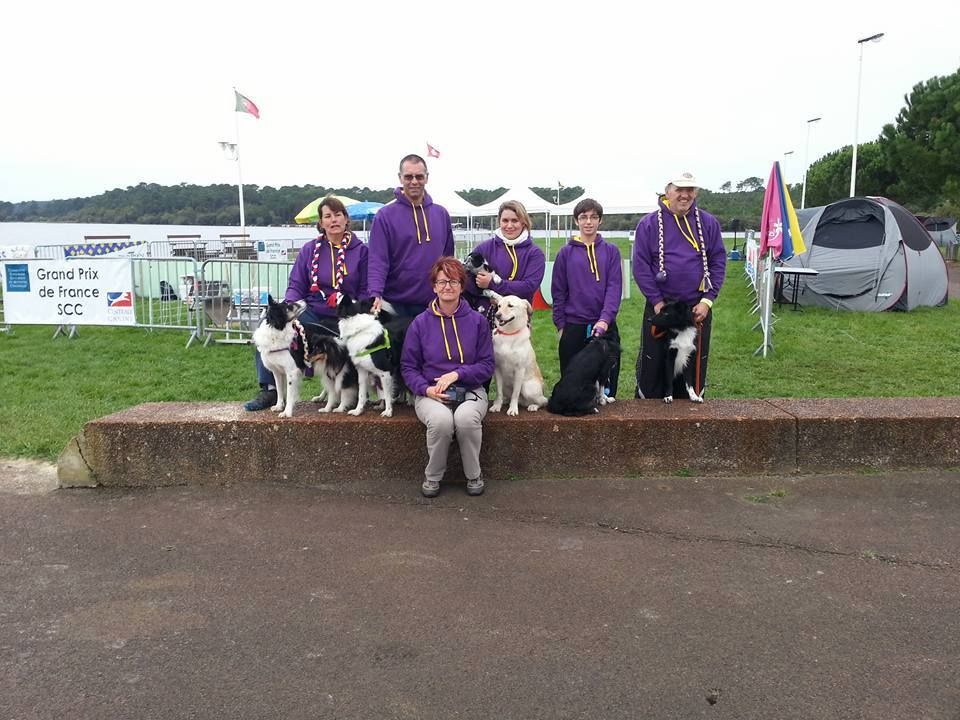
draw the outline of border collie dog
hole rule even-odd
[[[494,282],[498,284],[502,282],[502,278],[495,272],[486,260],[482,253],[474,251],[467,256],[462,262],[465,272],[475,280],[479,272],[483,271],[491,274]],[[465,294],[465,298],[474,310],[480,309],[479,297],[472,294]],[[486,298],[494,298],[496,294],[489,288],[481,290],[478,286],[477,290]],[[493,328],[494,326],[493,312],[491,303],[491,308],[488,312],[488,320]]]
[[[702,393],[698,395],[695,389],[696,383],[696,367],[690,360],[696,349],[697,330],[690,306],[684,303],[672,301],[663,305],[660,311],[653,317],[651,330],[655,337],[662,337],[664,333],[669,336],[668,350],[665,356],[663,372],[663,401],[668,404],[673,402],[674,386],[676,380],[680,377],[691,402],[703,403]]]
[[[548,411],[555,414],[574,416],[584,415],[599,412],[599,405],[605,404],[603,388],[620,355],[620,345],[600,334],[594,337],[569,361],[565,373],[555,385],[547,406]]]
[[[389,312],[389,306],[385,304],[380,314],[381,319],[371,313],[372,299],[356,300],[343,293],[339,293],[337,309],[340,337],[358,373],[358,395],[356,407],[348,413],[357,417],[363,413],[367,401],[369,377],[373,375],[378,380],[385,408],[380,415],[391,418],[393,411],[393,393],[394,383],[403,383],[400,373],[400,362],[403,343],[406,332],[413,319],[409,317],[396,317]]]
[[[358,373],[345,346],[336,338],[326,333],[312,332],[305,326],[306,349],[299,350],[301,360],[298,365],[302,363],[304,368],[308,365],[312,366],[315,374],[320,377],[324,387],[326,404],[317,411],[321,413],[342,412],[356,405],[358,393]],[[321,395],[312,400],[318,403],[321,399]],[[296,361],[298,351],[293,350]]]
[[[307,306],[302,300],[294,303],[278,302],[268,295],[268,306],[262,311],[260,324],[253,334],[253,340],[260,354],[264,367],[272,373],[277,392],[277,403],[271,408],[275,412],[280,412],[283,417],[292,417],[294,407],[299,397],[299,389],[303,374],[303,363],[297,363],[291,350],[291,344],[297,334],[294,322]]]

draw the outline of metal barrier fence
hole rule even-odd
[[[206,346],[212,342],[229,343],[247,343],[259,322],[261,308],[267,304],[267,297],[282,298],[285,292],[293,262],[268,262],[252,260],[233,260],[217,258],[204,261],[200,267],[200,280],[194,300],[200,312],[200,330]]]

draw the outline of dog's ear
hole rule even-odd
[[[533,312],[533,308],[532,304],[528,301],[524,300],[527,312],[528,320],[529,321],[532,317]]]

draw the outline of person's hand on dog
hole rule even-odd
[[[660,313],[665,304],[666,304],[665,301],[661,301],[657,303],[656,303],[654,307],[654,313],[655,315]]]
[[[481,289],[487,289],[493,281],[493,277],[492,274],[484,271],[479,271],[475,279],[476,285]]]
[[[702,323],[706,318],[710,308],[706,303],[701,302],[692,308],[693,320],[698,324]]]
[[[381,296],[375,296],[373,299],[373,303],[371,309],[371,313],[376,316],[380,313],[382,302]]]
[[[599,336],[604,334],[608,330],[608,325],[606,321],[600,320],[594,325],[593,332],[593,336]]]

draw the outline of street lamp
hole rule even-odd
[[[822,118],[817,116],[816,118],[812,118],[807,121],[807,132],[805,156],[805,164],[802,184],[801,209],[805,209],[805,197],[807,173],[809,166],[809,154],[810,130],[813,123],[819,122]]]
[[[859,62],[858,73],[857,94],[854,135],[852,154],[850,186],[850,197],[855,197],[856,179],[857,153],[858,145],[858,131],[861,87],[863,50],[864,44],[868,42],[878,42],[884,35],[884,33],[878,33],[858,40],[859,49]]]
[[[784,183],[786,183],[786,174],[785,169],[787,161],[788,156],[793,155],[795,151],[791,150],[783,153],[784,158],[783,163],[782,173],[781,173]]]

